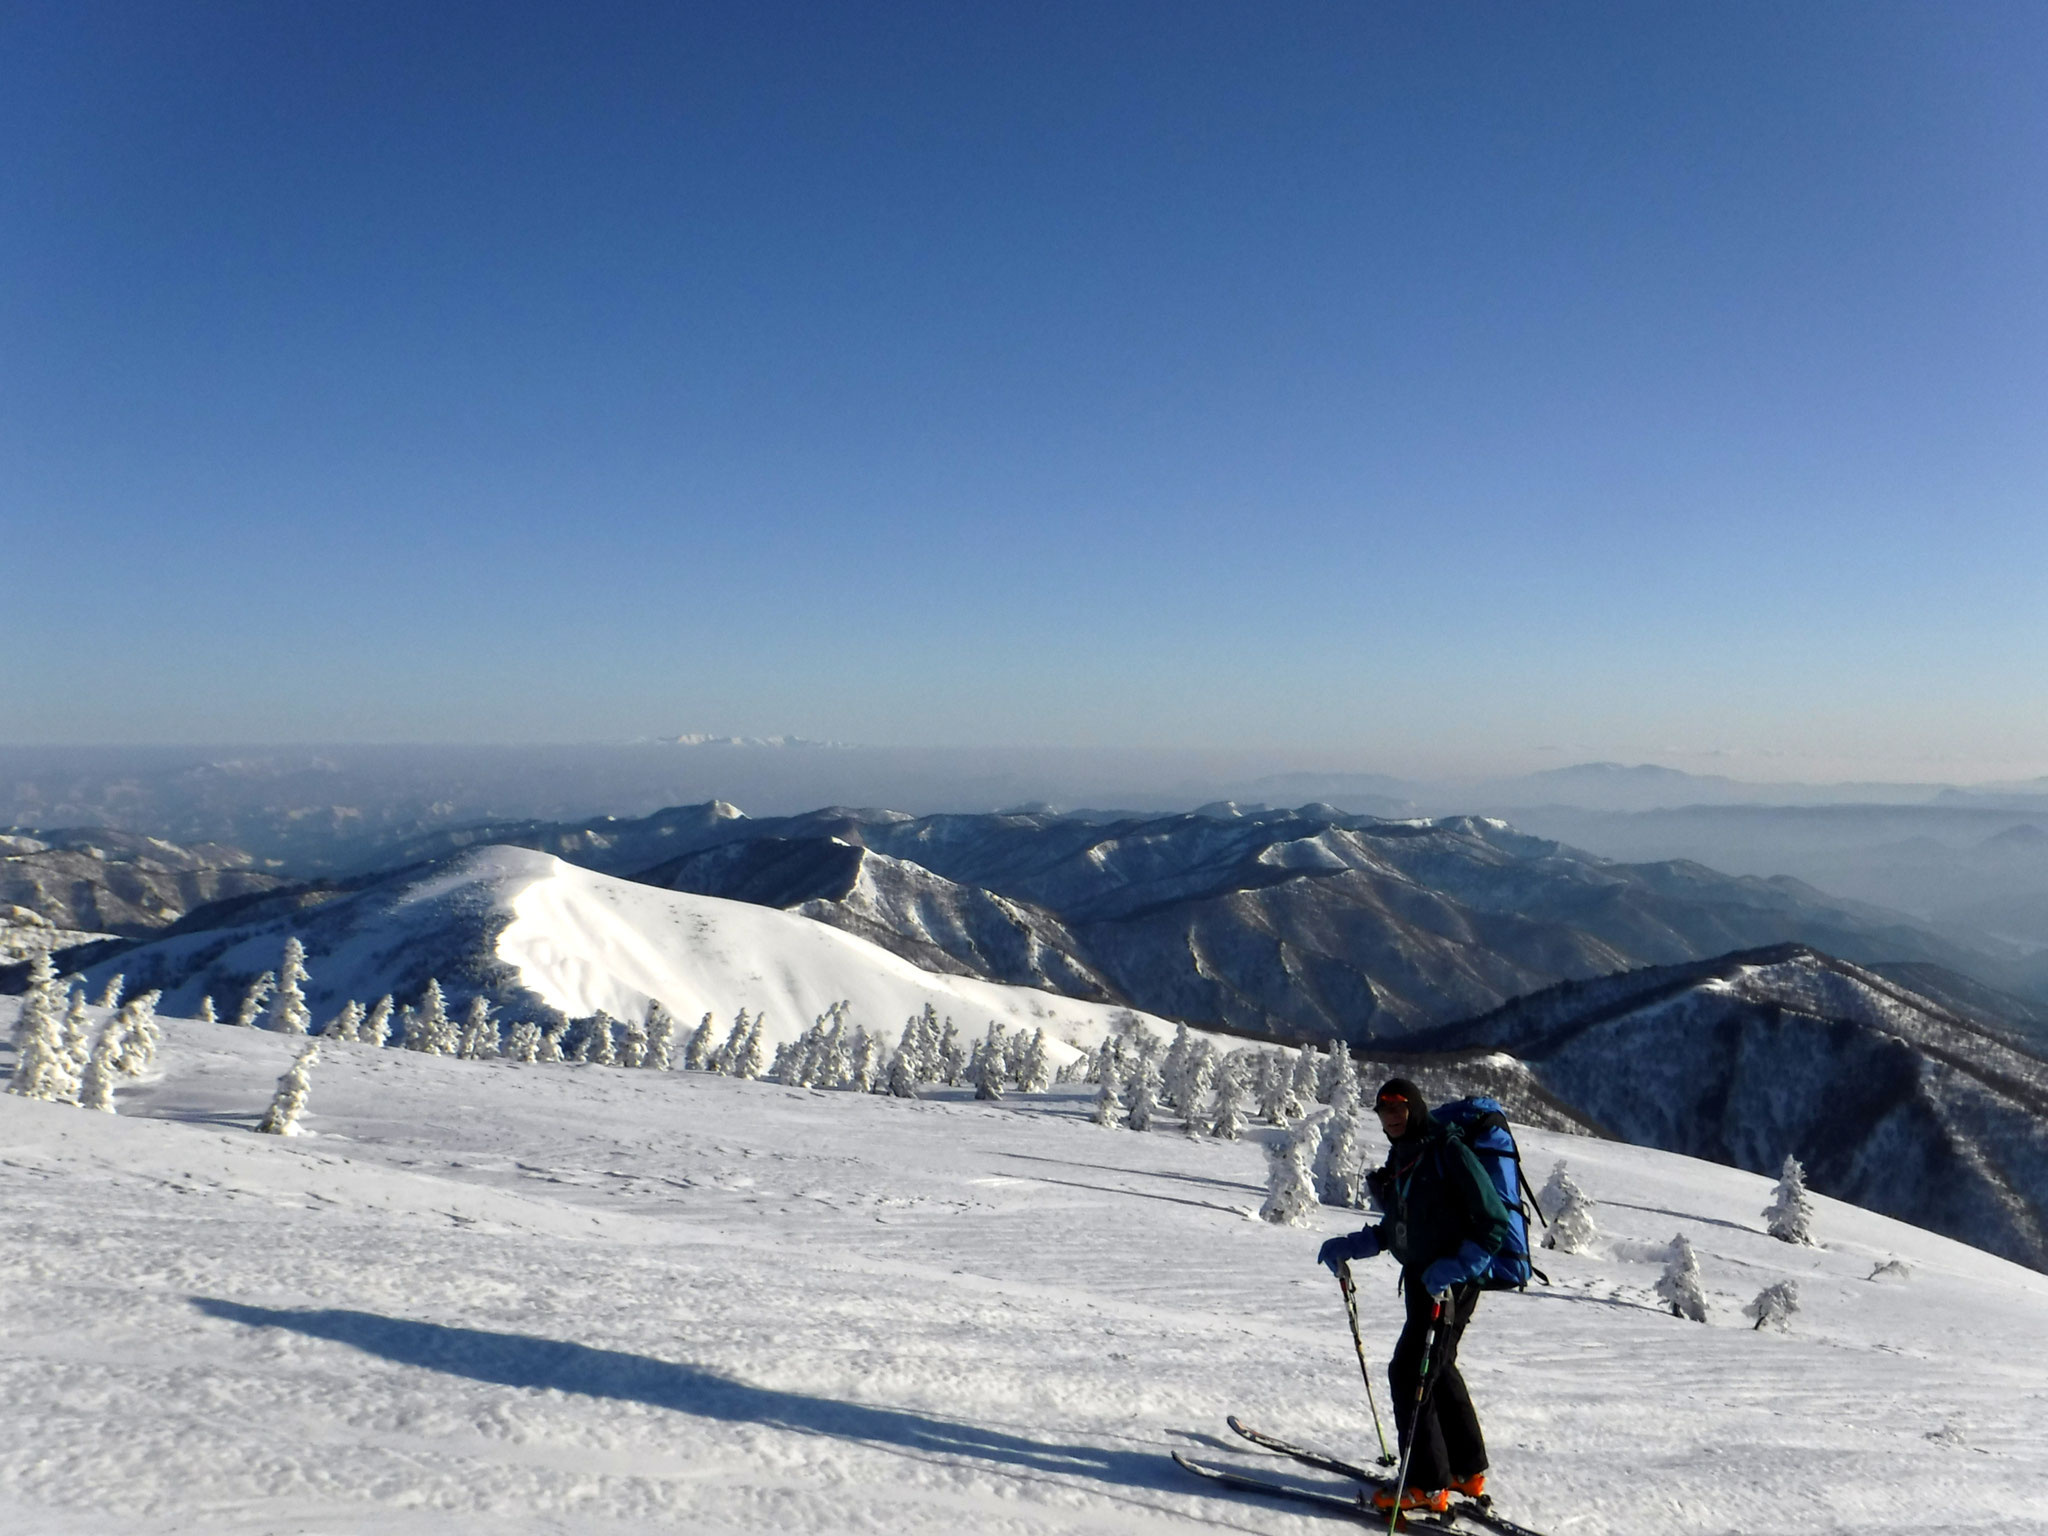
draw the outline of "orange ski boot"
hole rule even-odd
[[[1486,1477],[1483,1471],[1461,1478],[1453,1478],[1448,1487],[1448,1491],[1475,1500],[1484,1497],[1486,1485]]]
[[[1428,1491],[1410,1486],[1399,1495],[1398,1506],[1401,1512],[1421,1511],[1431,1513],[1444,1513],[1449,1509],[1449,1493],[1444,1490]],[[1374,1493],[1372,1503],[1377,1510],[1390,1513],[1396,1509],[1396,1496],[1392,1488],[1382,1488]]]

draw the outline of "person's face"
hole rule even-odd
[[[1394,1098],[1381,1101],[1375,1107],[1384,1133],[1390,1141],[1399,1139],[1406,1133],[1409,1117],[1409,1109],[1405,1100]]]

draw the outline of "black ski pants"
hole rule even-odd
[[[1488,1460],[1477,1416],[1457,1365],[1458,1344],[1481,1292],[1476,1283],[1455,1287],[1445,1305],[1448,1318],[1431,1345],[1433,1299],[1421,1285],[1419,1275],[1409,1275],[1405,1281],[1406,1319],[1389,1367],[1397,1428],[1404,1453],[1413,1439],[1407,1485],[1428,1490],[1444,1489],[1453,1477],[1464,1478],[1487,1469]],[[1430,1354],[1430,1385],[1417,1413],[1419,1371],[1426,1347]]]

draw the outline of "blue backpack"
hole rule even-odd
[[[1519,1152],[1501,1104],[1488,1096],[1470,1096],[1435,1107],[1431,1113],[1473,1152],[1491,1180],[1508,1214],[1508,1236],[1479,1283],[1488,1290],[1525,1289],[1532,1276],[1549,1285],[1549,1278],[1532,1264],[1528,1236],[1528,1211],[1535,1207],[1539,1221],[1544,1219],[1522,1173]]]

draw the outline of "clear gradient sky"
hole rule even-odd
[[[1989,778],[2048,772],[2048,8],[2029,3],[1013,5],[0,4],[0,570],[0,741],[568,741],[698,730],[912,744],[1253,748],[1319,766],[1484,772],[1614,757],[1756,777]]]

